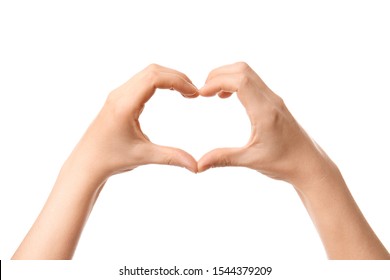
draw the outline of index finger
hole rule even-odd
[[[188,82],[192,84],[193,84],[189,77],[183,73],[174,69],[166,67],[156,64],[150,64],[150,65],[146,67],[143,71],[148,72],[154,72],[152,71],[159,72],[164,72],[178,75],[179,76]]]
[[[164,72],[156,71],[151,71],[144,73],[140,81],[138,81],[140,88],[137,92],[136,103],[135,101],[136,106],[140,106],[146,103],[154,94],[156,89],[166,89],[175,90],[181,93],[184,97],[193,98],[199,96],[199,91],[194,85],[175,73]]]
[[[200,94],[198,90],[194,85],[175,73],[161,72],[160,71],[153,79],[152,85],[154,90],[158,89],[156,88],[162,89],[166,89],[175,90],[179,92],[184,96],[189,98],[196,97]]]
[[[224,74],[244,73],[249,70],[251,70],[250,66],[247,63],[243,62],[237,62],[235,63],[226,65],[218,67],[212,70],[208,75],[207,80],[206,78],[206,83],[210,80],[219,75]]]
[[[224,96],[229,97],[229,94],[236,92],[241,103],[247,108],[254,105],[264,101],[264,95],[259,91],[251,77],[247,75],[239,73],[241,74],[222,74],[215,77],[211,79],[206,83],[204,87],[199,90],[199,94],[203,96],[208,97],[213,96],[217,94],[221,94]]]

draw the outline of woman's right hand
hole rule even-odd
[[[90,126],[72,153],[65,166],[76,166],[78,170],[85,170],[87,175],[93,172],[97,177],[106,178],[111,175],[133,169],[141,165],[152,164],[164,164],[184,167],[193,172],[197,172],[197,163],[193,157],[185,151],[175,148],[162,146],[152,143],[142,131],[138,120],[146,102],[151,98],[157,88],[175,90],[181,93],[184,97],[193,98],[198,96],[198,90],[186,75],[178,71],[153,64],[144,69],[118,88],[112,91],[102,109]]]

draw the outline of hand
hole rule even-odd
[[[202,172],[211,167],[232,166],[244,166],[258,171],[270,177],[284,180],[294,184],[301,180],[307,180],[313,175],[313,171],[322,169],[324,165],[329,165],[329,159],[304,131],[287,109],[282,99],[270,90],[257,74],[245,63],[237,63],[218,68],[210,72],[205,84],[198,92],[203,96],[213,96],[217,94],[222,98],[230,97],[233,92],[237,92],[238,97],[245,108],[250,120],[252,129],[250,139],[244,147],[238,148],[222,148],[216,149],[204,155],[198,162],[198,171]]]
[[[193,98],[198,96],[198,90],[192,83],[187,76],[177,71],[156,65],[150,65],[121,86],[111,92],[104,106],[71,155],[69,160],[88,167],[88,171],[100,174],[104,177],[136,168],[137,166],[149,164],[166,164],[184,167],[193,172],[197,172],[197,163],[192,156],[182,150],[174,148],[161,146],[152,143],[142,131],[138,120],[146,102],[151,98],[157,88],[176,90],[180,92],[184,97]]]
[[[288,110],[281,98],[271,91],[254,71],[246,63],[237,63],[213,70],[209,75],[205,85],[198,93],[203,96],[212,96],[217,94],[222,98],[226,98],[237,92],[238,97],[246,110],[252,125],[252,133],[246,146],[239,148],[222,148],[211,151],[202,157],[198,163],[198,171],[201,172],[211,167],[224,166],[245,166],[256,170],[273,178],[281,179],[293,184],[308,212],[319,233],[329,258],[334,259],[390,259],[389,254],[367,222],[349,191],[337,167],[306,133],[299,125]]]
[[[142,133],[138,119],[146,102],[151,98],[157,88],[178,90],[184,97],[198,97],[198,90],[185,75],[174,70],[155,65],[151,65],[136,75],[111,93],[102,109],[63,166],[51,193],[42,211],[27,235],[15,253],[12,259],[68,259],[72,258],[83,228],[107,179],[111,175],[129,170],[148,163],[178,165],[195,172],[197,171],[197,162],[187,153],[179,149],[159,146],[150,142],[146,136]]]
[[[388,259],[390,255],[367,223],[353,199],[340,173],[334,168],[333,175],[312,184],[310,177],[326,176],[318,170],[331,166],[331,161],[308,136],[289,113],[282,100],[270,90],[249,66],[243,62],[219,68],[211,72],[204,87],[198,91],[188,78],[182,73],[156,65],[151,65],[111,93],[102,109],[64,165],[44,207],[31,229],[13,256],[14,259],[70,259],[75,251],[82,230],[106,180],[110,175],[132,169],[138,166],[150,163],[179,165],[195,172],[218,166],[245,166],[259,171],[269,176],[293,183],[318,230],[330,258],[347,258]],[[247,112],[252,125],[252,132],[249,142],[245,147],[218,149],[210,152],[201,158],[198,163],[187,153],[179,149],[155,145],[142,133],[138,119],[146,102],[155,92],[156,88],[175,89],[186,97],[211,96],[217,94],[224,99],[236,91]],[[309,185],[318,185],[315,192],[300,192]]]

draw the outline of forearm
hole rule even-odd
[[[197,173],[197,163],[193,157],[184,151],[176,148],[162,146],[151,143],[141,130],[138,119],[146,103],[152,96],[157,88],[178,90],[184,97],[193,98],[198,96],[198,90],[192,83],[186,75],[175,70],[156,65],[150,65],[127,82],[110,93],[103,107],[82,138],[64,165],[49,197],[39,216],[13,257],[15,259],[70,259],[73,255],[82,231],[95,202],[105,182],[109,176],[131,170],[139,166],[149,164],[164,164],[181,166]]]
[[[203,156],[198,163],[198,169],[201,173],[211,167],[226,166],[244,166],[258,171],[272,178],[283,180],[290,183],[294,186],[301,198],[320,235],[330,259],[388,259],[389,255],[363,216],[348,189],[338,169],[322,150],[309,136],[297,122],[287,108],[283,100],[271,90],[253,70],[246,63],[242,62],[217,68],[209,73],[206,83],[198,92],[204,97],[218,95],[223,98],[229,97],[232,92],[237,92],[238,97],[245,108],[251,122],[251,136],[246,146],[239,148],[222,148],[213,150]]]
[[[44,207],[31,229],[15,253],[12,259],[71,259],[75,250],[83,228],[86,222],[96,200],[105,182],[95,174],[88,173],[88,168],[73,162],[71,157],[64,165]]]
[[[313,222],[318,231],[327,253],[329,259],[389,259],[390,255],[369,225],[352,196],[341,174],[337,168],[333,163],[328,163],[327,170],[322,176],[318,176],[319,180],[296,184],[295,187]]]

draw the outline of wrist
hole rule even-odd
[[[310,151],[305,151],[303,154],[307,156],[303,159],[300,159],[296,166],[297,166],[296,171],[289,181],[294,187],[298,191],[303,194],[314,191],[314,192],[319,188],[326,188],[332,186],[332,184],[327,184],[327,182],[344,182],[341,174],[337,166],[317,144],[313,140],[313,144]]]
[[[323,194],[333,193],[335,191],[343,189],[347,187],[341,173],[336,165],[330,160],[327,160],[320,163],[316,166],[311,168],[311,172],[308,173],[306,177],[302,177],[292,182],[292,184],[298,193],[303,196],[308,198]]]
[[[63,186],[67,188],[92,194],[101,189],[104,185],[109,176],[108,173],[103,170],[99,169],[97,165],[87,160],[83,160],[83,158],[77,156],[72,153],[70,157],[66,160],[60,171],[56,184]]]

